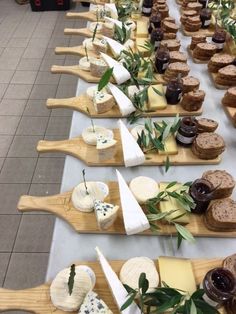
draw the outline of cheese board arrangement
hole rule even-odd
[[[177,117],[171,122],[163,120],[158,122],[154,122],[150,119],[146,119],[144,125],[140,124],[129,130],[121,120],[118,121],[119,129],[110,130],[93,124],[82,131],[82,135],[71,139],[60,141],[39,141],[37,151],[41,153],[46,152],[63,152],[81,160],[90,166],[120,166],[131,167],[141,165],[147,166],[164,165],[168,169],[170,165],[194,165],[217,164],[221,161],[220,155],[225,151],[225,144],[224,140],[221,136],[214,132],[218,125],[216,121],[203,118],[198,120],[190,117],[184,117],[181,120]]]
[[[174,258],[161,256],[155,260],[143,256],[130,258],[126,261],[118,260],[109,262],[100,249],[96,246],[97,262],[78,262],[60,271],[52,281],[40,286],[31,289],[21,290],[14,290],[0,289],[0,310],[4,311],[11,310],[26,310],[37,314],[57,312],[62,314],[67,312],[83,314],[87,313],[104,314],[116,314],[121,313],[134,314],[149,313],[149,308],[153,310],[157,309],[160,314],[172,309],[181,310],[185,313],[189,313],[188,309],[193,308],[203,313],[214,314],[229,314],[233,313],[235,301],[232,295],[236,290],[235,273],[235,255],[216,259],[188,259]],[[212,279],[219,278],[228,284],[222,285]],[[151,299],[153,307],[148,306]],[[215,296],[211,290],[215,291]]]
[[[148,235],[178,235],[178,247],[183,239],[194,243],[194,237],[236,237],[236,222],[233,212],[236,204],[231,197],[236,183],[230,174],[222,170],[205,171],[200,178],[188,183],[168,182],[157,182],[151,178],[143,176],[135,177],[127,184],[121,173],[117,170],[117,181],[103,182],[87,182],[85,178],[85,170],[83,170],[83,181],[71,191],[56,195],[43,197],[21,196],[17,207],[20,212],[39,211],[44,211],[55,214],[70,224],[77,232],[82,233],[122,234],[131,235],[135,234]],[[219,213],[224,207],[224,215]]]
[[[221,101],[224,109],[232,122],[235,128],[236,126],[236,87],[232,87],[228,89]]]

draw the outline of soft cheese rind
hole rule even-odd
[[[108,89],[115,99],[120,111],[122,115],[122,116],[126,116],[130,114],[136,110],[131,100],[116,86],[111,83],[108,83],[107,87]]]
[[[131,181],[129,185],[130,189],[138,202],[138,203],[142,204],[146,203],[149,199],[153,198],[158,195],[159,190],[157,182],[151,178],[143,176],[139,176],[131,180]]]
[[[88,127],[83,130],[82,135],[83,140],[86,144],[96,146],[97,144],[97,138],[100,136],[107,137],[105,138],[113,139],[113,131],[109,129],[103,128],[105,127],[95,125],[94,128],[92,126]]]

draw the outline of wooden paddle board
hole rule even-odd
[[[0,311],[5,311],[16,310],[27,311],[38,314],[59,314],[68,313],[55,308],[50,299],[50,283],[47,283],[34,288],[22,290],[11,290],[0,288]],[[86,265],[92,268],[95,273],[97,280],[95,290],[98,294],[105,302],[113,313],[114,314],[121,314],[115,303],[105,278],[99,262],[76,262],[76,265]],[[196,282],[199,285],[208,271],[214,268],[222,266],[223,259],[193,259],[191,260]],[[110,264],[115,272],[119,275],[120,270],[125,261],[119,260],[117,261],[110,261]],[[158,270],[158,260],[155,260],[156,266]],[[78,311],[69,313],[76,314],[79,312]]]
[[[188,46],[187,49],[189,53],[192,58],[193,62],[197,64],[207,64],[208,63],[210,59],[206,61],[203,61],[193,57],[193,50],[190,49],[190,46]]]
[[[112,109],[107,112],[103,113],[97,113],[93,104],[93,101],[85,94],[79,95],[81,96],[71,98],[63,99],[47,99],[47,108],[52,109],[61,108],[65,108],[75,110],[87,115],[93,118],[120,118],[125,117],[121,115],[121,114],[118,106],[114,106]],[[179,115],[180,116],[198,116],[202,114],[202,108],[197,111],[190,112],[183,109],[180,104],[177,105],[168,105],[167,108],[154,111],[150,112],[144,112],[141,117],[166,117]],[[88,114],[87,108],[90,110]]]
[[[97,22],[97,17],[96,13],[91,11],[86,11],[88,12],[67,12],[66,14],[66,18],[71,19],[83,19],[93,22]],[[100,21],[99,19],[98,21]]]
[[[38,142],[37,150],[39,153],[54,152],[61,152],[66,154],[71,155],[85,162],[89,166],[124,166],[123,154],[120,133],[118,129],[113,129],[114,137],[117,141],[116,147],[116,151],[113,157],[112,157],[107,160],[100,160],[98,152],[95,146],[89,145],[84,142],[81,136],[66,140],[58,141],[45,141],[43,140]],[[221,160],[220,157],[210,160],[206,160],[200,159],[192,153],[191,148],[186,148],[178,145],[178,154],[174,155],[169,155],[170,164],[175,166],[182,165],[204,165],[219,164]],[[155,152],[150,152],[146,154],[146,159],[143,166],[158,166],[165,165],[166,155],[159,154]]]
[[[200,35],[208,37],[212,37],[214,33],[215,29],[214,25],[211,25],[209,28],[205,29],[202,28],[195,32],[190,32],[185,30],[183,26],[182,27],[182,31],[185,36],[187,36],[191,37],[196,35]]]
[[[73,205],[71,199],[72,191],[71,191],[56,195],[43,197],[29,196],[25,195],[20,198],[17,207],[20,212],[45,211],[54,214],[69,223],[78,233],[109,234],[126,234],[124,226],[120,200],[118,183],[114,181],[107,182],[109,189],[109,194],[104,201],[121,207],[118,212],[118,216],[113,225],[108,230],[101,230],[98,228],[96,218],[94,212],[87,213],[77,210]],[[236,237],[236,230],[233,232],[228,232],[212,231],[207,229],[204,223],[204,216],[202,215],[190,214],[190,223],[185,226],[195,237],[212,237],[231,238]],[[158,227],[160,227],[160,230],[157,234],[149,230],[145,231],[140,235],[172,235],[176,234],[176,228],[168,224],[158,223]]]
[[[87,56],[86,55],[85,49],[81,44],[80,46],[68,47],[56,47],[55,50],[55,54],[58,55],[75,55],[81,57]],[[88,50],[87,52],[89,57],[92,57],[97,58],[100,56],[94,51]]]

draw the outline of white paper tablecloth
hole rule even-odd
[[[180,250],[176,250],[176,238],[171,241],[170,237],[154,236],[131,236],[78,234],[65,222],[57,218],[55,225],[48,268],[47,279],[53,278],[59,270],[67,266],[74,261],[79,260],[96,260],[94,247],[98,245],[109,259],[126,259],[131,257],[143,255],[152,258],[156,258],[160,255],[174,255],[184,257],[207,258],[226,256],[236,252],[236,239],[208,238],[196,238],[196,244],[190,244],[184,241]],[[216,166],[185,166],[171,167],[167,174],[164,173],[163,167],[152,167],[120,168],[121,172],[125,179],[129,180],[138,175],[147,175],[159,181],[168,181],[178,180],[182,182],[193,180],[200,177],[203,171],[210,169],[224,169],[228,171],[236,178],[235,156],[236,150],[236,131],[222,109],[221,102],[224,92],[215,88],[212,83],[205,64],[194,64],[189,56],[188,63],[191,68],[190,74],[200,79],[201,83],[201,87],[206,93],[206,98],[204,104],[204,112],[203,116],[214,119],[220,122],[217,132],[223,136],[226,142],[227,150],[223,155],[223,159],[220,165]],[[116,180],[115,168],[107,167],[87,167],[81,161],[69,156],[66,159],[61,190],[63,192],[71,189],[76,185],[82,181],[81,173],[83,168],[86,168],[86,176],[87,180],[97,180],[101,181]],[[90,120],[84,115],[78,112],[74,112],[72,122],[70,137],[74,137],[80,135],[83,129],[90,125]],[[112,128],[117,127],[117,119],[99,119],[94,123]],[[169,0],[170,15],[179,21],[179,9],[175,1]],[[190,41],[190,37],[184,37],[179,31],[178,36],[181,41],[181,50],[186,52],[186,48]],[[84,93],[89,84],[79,79],[78,84],[77,95]]]

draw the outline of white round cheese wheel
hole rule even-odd
[[[107,196],[109,193],[109,189],[107,185],[105,183],[101,182],[86,182],[87,190],[87,192],[84,183],[81,183],[75,187],[72,193],[71,199],[74,206],[74,207],[80,211],[85,212],[92,212],[94,209],[94,202],[95,200],[99,200],[104,201],[104,200]]]
[[[90,51],[94,51],[94,48],[92,38],[86,38],[83,42],[82,44],[85,49],[85,46],[87,50]]]
[[[92,32],[93,32],[95,31],[95,27],[96,29],[96,33],[100,33],[102,29],[103,25],[103,23],[101,22],[91,22],[89,26],[89,30]]]
[[[151,178],[143,176],[138,176],[140,177],[137,177],[132,180],[131,181],[129,185],[130,189],[138,202],[138,203],[143,204],[148,200],[152,198],[156,197],[159,192],[159,188],[157,182]]]
[[[90,7],[91,12],[96,13],[98,11],[100,11],[104,9],[104,6],[102,5],[95,5],[95,4],[91,6]]]
[[[75,266],[75,273],[73,290],[71,296],[69,293],[68,286],[68,282],[70,274],[70,268],[67,268],[59,272],[53,281],[50,287],[50,295],[52,303],[55,307],[64,311],[77,311],[83,302],[85,297],[87,293],[93,289],[94,285],[87,271],[83,270],[80,266]]]
[[[86,57],[82,57],[79,61],[79,68],[85,71],[90,71],[90,62],[91,58],[86,59],[88,58]]]
[[[125,24],[129,29],[130,27],[132,31],[133,29],[133,32],[136,28],[136,26],[135,22],[129,19],[125,22]]]
[[[130,39],[128,39],[124,44],[124,46],[128,49],[133,49],[135,45],[134,46],[134,41]]]
[[[78,265],[80,266],[76,266],[76,269],[84,271],[89,275],[93,286],[94,288],[96,281],[96,276],[93,270],[91,269],[93,268],[91,268],[86,265]]]
[[[87,96],[92,100],[93,100],[94,95],[98,90],[98,85],[94,85],[96,86],[92,86],[88,87],[87,91],[86,92]],[[101,91],[102,92],[105,94],[110,94],[105,86]]]
[[[86,144],[96,146],[97,142],[97,137],[99,136],[103,136],[107,138],[112,139],[114,135],[112,130],[104,128],[105,127],[95,125],[94,128],[94,130],[92,126],[85,128],[82,133],[82,137],[84,141]],[[95,133],[94,131],[95,129]]]
[[[127,285],[134,289],[137,289],[138,287],[139,278],[141,273],[145,273],[147,278],[149,282],[149,292],[158,287],[159,283],[159,275],[157,271],[156,267],[153,261],[150,259],[146,257],[136,257],[130,259],[126,262],[124,264],[121,269],[120,274],[120,279],[122,283]]]

